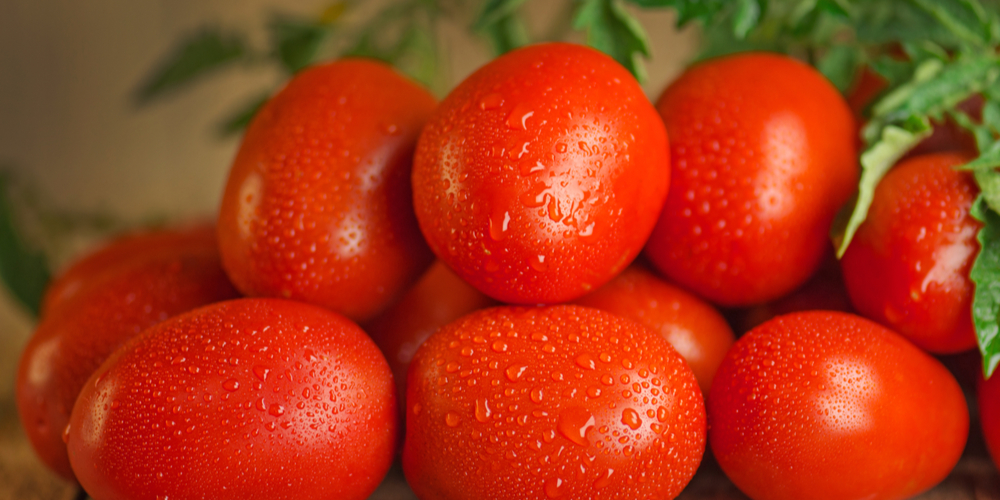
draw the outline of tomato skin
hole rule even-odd
[[[976,338],[972,322],[971,307],[974,285],[967,276],[979,249],[976,235],[981,224],[968,213],[979,191],[970,173],[957,171],[952,168],[968,161],[970,157],[955,153],[940,153],[915,157],[899,164],[885,176],[876,188],[866,221],[860,226],[841,261],[846,286],[852,302],[859,313],[900,333],[925,350],[937,353],[954,353],[975,347]]]
[[[474,311],[496,305],[496,302],[459,278],[440,261],[436,261],[412,288],[408,290],[400,300],[383,313],[365,329],[385,355],[399,389],[400,400],[404,399],[407,373],[412,358],[419,346],[439,328]]]
[[[75,267],[67,272],[72,280],[59,280],[55,283],[75,283],[77,292],[52,296],[61,298],[44,317],[21,354],[16,377],[16,401],[20,419],[37,454],[48,467],[66,479],[74,479],[62,436],[75,400],[88,377],[114,350],[145,329],[170,317],[210,303],[235,298],[239,296],[222,270],[213,232],[199,230],[196,235],[169,230],[119,241],[100,251],[104,255],[119,255],[124,260],[98,273],[97,260],[85,259],[82,267]],[[130,254],[138,240],[159,241],[160,247],[147,253]]]
[[[433,251],[459,276],[489,296],[504,302],[524,304],[555,303],[574,299],[609,280],[637,256],[653,226],[669,186],[670,170],[667,137],[655,111],[632,76],[610,57],[586,47],[561,43],[528,46],[497,58],[466,79],[443,100],[421,135],[414,161],[413,182],[417,219]]]
[[[984,440],[994,465],[1000,464],[1000,377],[995,373],[988,380],[983,380],[980,371],[978,384],[976,388],[976,395],[978,404],[979,418]]]
[[[99,281],[99,276],[121,265],[130,263],[136,258],[145,258],[155,253],[162,252],[170,253],[178,247],[190,248],[201,246],[207,251],[217,252],[214,222],[193,222],[175,226],[126,234],[94,251],[74,262],[50,283],[43,296],[40,315],[44,317],[76,297],[83,295],[88,285],[95,281]]]
[[[487,495],[496,500],[534,498],[674,498],[692,477],[703,455],[705,430],[703,401],[693,374],[673,348],[658,335],[631,321],[599,310],[563,304],[544,308],[500,307],[475,312],[445,326],[424,343],[413,359],[409,373],[403,467],[410,486],[420,499],[477,499]]]
[[[247,295],[284,297],[320,305],[359,321],[367,321],[398,297],[431,264],[433,257],[421,235],[413,213],[410,180],[411,161],[418,134],[436,104],[432,95],[382,63],[362,60],[342,60],[304,70],[265,105],[248,128],[229,175],[220,210],[219,240],[224,266],[237,287]]]
[[[813,69],[786,56],[762,53],[747,53],[710,60],[692,67],[666,89],[656,104],[669,133],[673,170],[670,191],[662,213],[644,252],[657,269],[678,284],[718,304],[728,306],[742,306],[765,302],[787,294],[806,281],[817,267],[829,243],[828,232],[835,213],[855,190],[858,174],[854,122],[849,109],[837,90]]]
[[[364,499],[373,492],[389,468],[393,456],[396,427],[396,407],[391,373],[377,348],[357,326],[340,315],[315,306],[279,299],[258,298],[230,301],[195,310],[151,328],[119,350],[88,380],[73,411],[68,440],[71,461],[83,488],[96,500],[151,498],[278,499]]]
[[[635,321],[658,333],[674,347],[687,363],[695,375],[702,393],[707,394],[718,366],[735,340],[734,333],[724,318],[714,307],[695,296],[661,279],[643,267],[634,264],[601,288],[575,301],[576,304],[601,309]]]
[[[707,401],[710,424],[709,442],[715,457],[729,478],[746,494],[755,500],[868,498],[875,500],[908,498],[934,486],[952,470],[963,450],[969,427],[968,410],[959,384],[941,364],[897,334],[869,320],[847,313],[817,311],[788,314],[764,323],[737,341],[718,371]]]

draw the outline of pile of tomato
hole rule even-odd
[[[495,59],[462,82],[443,101],[376,61],[342,60],[305,69],[263,107],[250,125],[231,169],[217,221],[130,235],[77,262],[50,286],[38,330],[21,356],[16,398],[23,425],[43,462],[97,500],[143,498],[361,499],[371,495],[398,456],[410,487],[420,499],[673,498],[687,485],[708,451],[733,483],[753,499],[847,498],[900,499],[928,490],[951,472],[964,446],[970,425],[966,400],[953,375],[931,355],[973,348],[968,269],[978,251],[977,224],[968,213],[977,188],[967,175],[953,170],[968,153],[928,153],[902,161],[879,186],[868,218],[841,262],[833,260],[828,233],[836,213],[851,198],[858,180],[857,120],[844,98],[816,70],[785,56],[755,52],[709,60],[687,69],[652,105],[631,75],[611,58],[584,46],[556,43],[529,46]],[[1000,452],[1000,383],[987,382],[980,401],[988,444]]]

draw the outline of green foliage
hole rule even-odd
[[[18,225],[9,196],[9,183],[6,175],[0,175],[0,279],[16,300],[35,316],[39,313],[41,300],[51,276],[47,258],[43,252],[28,243]]]
[[[641,82],[645,81],[646,75],[642,61],[642,57],[648,57],[650,53],[647,36],[639,22],[626,10],[623,0],[583,0],[575,16],[573,25],[575,29],[586,31],[588,45],[608,54],[628,69]]]
[[[329,24],[319,21],[308,19],[302,19],[280,14],[274,14],[269,23],[269,29],[271,33],[275,54],[274,55],[288,73],[296,73],[316,60],[317,54],[321,46],[331,33]]]
[[[975,284],[972,312],[979,348],[983,358],[984,375],[988,378],[1000,362],[1000,329],[997,324],[1000,319],[1000,216],[987,205],[983,196],[974,203],[971,214],[985,225],[977,235],[981,249],[970,271],[970,278]]]
[[[476,32],[481,34],[489,40],[496,55],[501,55],[509,51],[528,44],[530,40],[524,23],[518,13],[519,8],[526,0],[487,0],[476,21],[472,28]]]
[[[136,101],[142,104],[182,87],[221,68],[228,66],[245,59],[249,56],[248,46],[243,34],[226,32],[219,27],[206,27],[201,30],[180,41],[174,50],[149,76],[136,90]]]

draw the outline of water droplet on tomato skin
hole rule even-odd
[[[546,494],[549,498],[557,498],[564,493],[565,482],[560,478],[553,478],[547,481],[546,481],[544,489]]]
[[[479,106],[481,110],[486,111],[496,109],[500,107],[504,104],[504,99],[502,95],[498,93],[490,93],[483,97],[479,102]]]
[[[448,427],[455,427],[459,425],[461,421],[461,417],[457,414],[453,412],[448,412],[445,417],[445,422]]]
[[[576,407],[564,411],[560,416],[557,425],[559,432],[565,437],[574,443],[578,445],[586,447],[590,444],[586,436],[588,430],[596,425],[596,419],[587,409]]]

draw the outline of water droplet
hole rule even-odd
[[[543,390],[540,386],[535,388],[530,391],[530,398],[533,402],[537,404],[542,402],[543,398]]]
[[[483,423],[487,422],[489,418],[492,414],[492,410],[488,407],[488,402],[485,398],[483,399],[477,399],[475,402],[474,414],[476,419],[480,422]]]
[[[112,401],[111,405],[111,409],[114,410],[120,407],[120,401],[116,399]]]
[[[387,122],[382,122],[379,124],[379,128],[382,133],[392,136],[397,135],[401,132],[399,128],[395,123]]]
[[[591,370],[596,370],[596,363],[592,357],[589,354],[585,353],[577,357],[575,361],[578,366],[584,369]]]
[[[586,437],[586,431],[596,425],[596,419],[586,408],[574,407],[563,412],[560,416],[557,427],[561,434],[572,442],[582,446],[588,446],[589,442]]]
[[[556,348],[553,344],[547,343],[543,345],[541,349],[543,352],[551,354],[556,352]]]
[[[599,355],[599,359],[604,363],[610,363],[612,362],[612,358],[609,353],[603,352]]]
[[[505,372],[506,376],[511,382],[515,382],[522,376],[524,372],[527,368],[527,365],[512,365],[507,368]]]
[[[474,351],[472,347],[464,347],[460,352],[461,355],[465,357],[469,357],[473,355]]]
[[[602,393],[601,389],[600,388],[595,386],[591,386],[586,391],[587,395],[591,398],[595,398],[599,397]]]
[[[257,401],[255,405],[256,408],[261,411],[265,411],[267,410],[267,406],[263,397],[262,397],[257,400]]]
[[[560,143],[556,143],[555,148],[557,153],[565,153],[567,150],[567,146],[565,143],[559,142]]]
[[[71,424],[68,423],[64,428],[61,436],[62,440],[64,443],[68,443],[71,431]]]
[[[546,259],[545,255],[539,254],[532,258],[528,260],[532,268],[539,272],[544,272],[548,270],[549,266],[545,261]]]
[[[274,403],[269,406],[268,413],[273,416],[278,417],[283,415],[285,411],[284,407],[281,404]]]
[[[600,489],[608,486],[611,482],[611,478],[614,472],[614,469],[609,468],[596,479],[593,485],[594,489]]]
[[[446,425],[450,427],[454,427],[458,426],[461,420],[460,416],[457,414],[452,412],[448,412],[445,417],[445,421]]]
[[[445,367],[446,372],[450,373],[454,373],[460,370],[460,366],[459,364],[454,362],[449,362]]]
[[[556,498],[562,495],[565,482],[559,478],[554,478],[547,481],[544,488],[546,495],[550,498]]]
[[[631,408],[626,408],[623,412],[621,422],[627,426],[634,431],[638,430],[641,427],[642,423],[641,417],[637,411]]]
[[[484,111],[498,108],[503,105],[504,101],[503,96],[498,93],[492,93],[485,96],[481,99],[479,103],[480,109]]]
[[[240,386],[239,382],[235,379],[229,379],[224,381],[222,385],[225,390],[232,392],[238,390]]]
[[[417,403],[412,406],[411,411],[414,416],[416,416],[420,414],[422,410],[422,406],[418,403]]]
[[[508,211],[504,211],[502,215],[497,212],[489,221],[489,231],[491,238],[495,241],[501,241],[505,236],[505,234],[508,229],[511,218]]]
[[[491,346],[492,350],[499,353],[507,351],[508,347],[508,345],[504,342],[499,340],[494,342]]]
[[[267,378],[270,371],[270,369],[259,365],[255,365],[252,369],[253,373],[258,379],[265,382]]]
[[[513,130],[527,130],[527,121],[534,113],[534,111],[529,109],[524,103],[516,105],[508,117],[506,122],[509,128]]]

